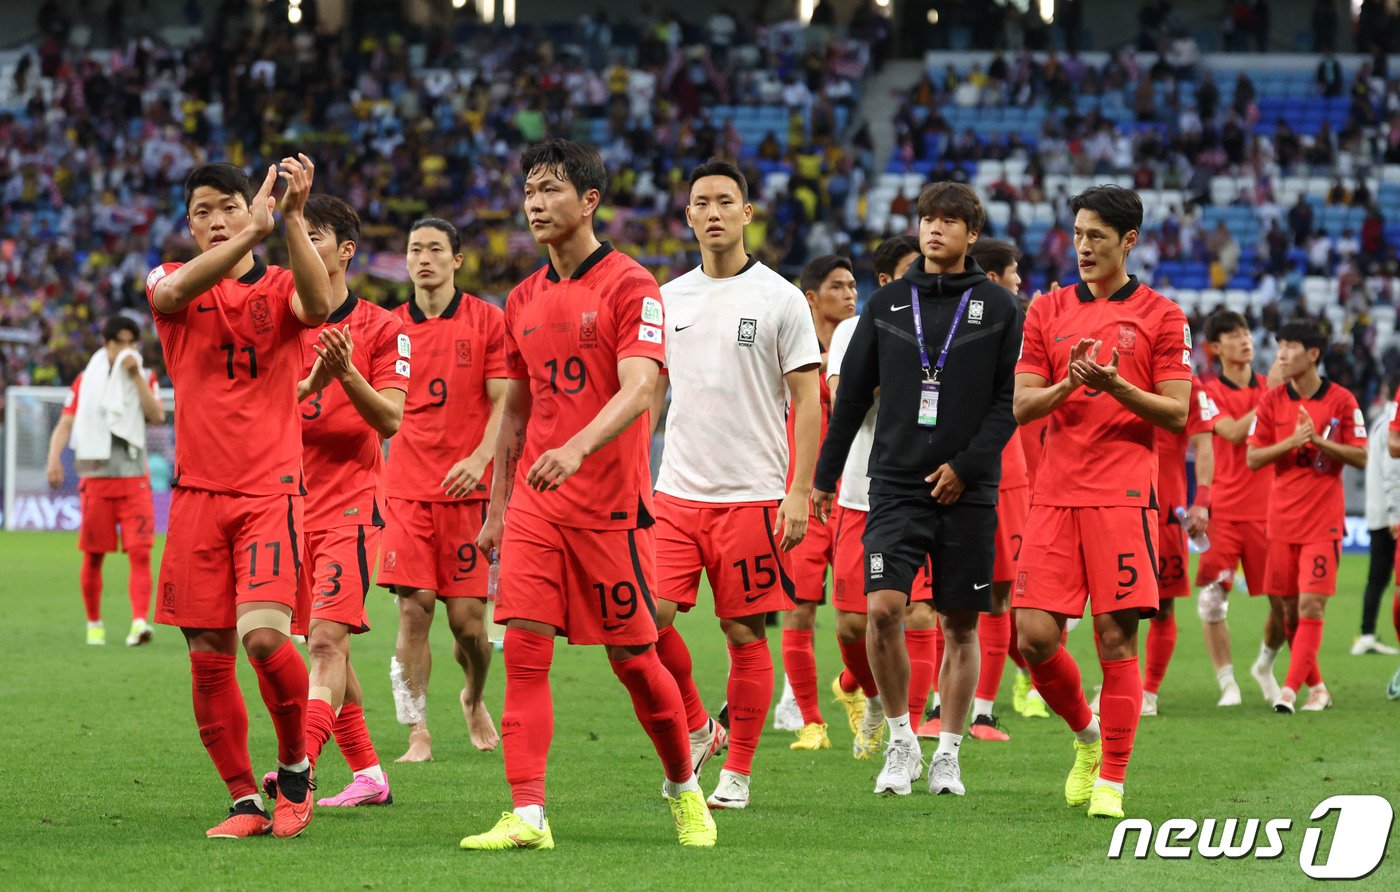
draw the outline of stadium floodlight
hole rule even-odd
[[[817,0],[799,0],[797,13],[799,22],[803,24],[809,24],[814,14]]]
[[[477,8],[480,19],[485,23],[490,23],[494,21],[495,17],[495,0],[477,0]]]
[[[1039,0],[1039,13],[1044,23],[1049,24],[1053,22],[1055,9],[1055,0]]]
[[[930,9],[927,14],[927,20],[930,25],[934,25],[938,24],[940,16],[936,9]]]
[[[292,24],[299,24],[302,20],[302,11],[299,6],[293,5],[288,7],[288,21]]]
[[[454,9],[460,9],[465,6],[466,0],[452,0],[452,5]]]
[[[516,23],[516,0],[502,0],[502,18],[503,24],[507,27],[514,27]]]

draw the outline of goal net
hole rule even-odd
[[[70,389],[66,387],[33,387],[13,386],[5,389],[4,434],[4,487],[3,518],[5,530],[42,530],[77,531],[82,520],[71,448],[63,451],[64,480],[58,489],[50,488],[47,479],[47,461],[49,441]],[[173,421],[173,391],[162,388],[161,395],[167,409],[166,423],[147,425],[147,445],[156,512],[157,532],[166,533],[174,450]]]

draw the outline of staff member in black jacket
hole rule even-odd
[[[813,498],[818,517],[825,518],[851,443],[879,388],[880,400],[869,467],[871,509],[863,542],[866,554],[867,647],[891,734],[875,792],[906,795],[923,771],[922,755],[907,710],[910,663],[900,628],[913,579],[929,557],[946,644],[941,680],[943,731],[930,768],[929,791],[964,795],[957,754],[979,669],[977,614],[990,608],[1000,456],[1016,425],[1012,412],[1015,366],[1021,343],[1022,318],[1015,298],[964,255],[983,225],[984,213],[976,193],[965,185],[943,182],[926,186],[919,198],[921,264],[912,265],[903,279],[887,284],[869,297],[840,370],[841,384],[817,467]]]

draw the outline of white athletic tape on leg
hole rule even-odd
[[[309,687],[308,696],[308,700],[320,700],[329,703],[333,700],[331,687],[317,685]]]
[[[290,636],[291,626],[291,618],[289,614],[281,610],[270,608],[260,608],[248,612],[237,618],[236,625],[237,634],[241,640],[253,631],[265,628]]]
[[[395,703],[397,719],[401,725],[412,725],[426,722],[426,693],[415,698],[408,687],[403,665],[395,657],[391,657],[391,669],[390,676],[392,693]]]
[[[1197,602],[1198,615],[1202,621],[1210,623],[1218,623],[1226,620],[1229,604],[1225,590],[1219,583],[1211,583],[1200,590]]]

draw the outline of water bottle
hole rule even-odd
[[[1328,456],[1319,448],[1316,452],[1313,462],[1314,469],[1322,473],[1331,473],[1337,466],[1337,462]],[[1321,439],[1326,440],[1332,439],[1333,434],[1339,430],[1339,418],[1330,418],[1329,422],[1321,433]]]
[[[1204,531],[1188,539],[1188,546],[1191,553],[1201,553],[1207,551],[1210,546],[1208,536]],[[1185,507],[1178,505],[1174,510],[1174,514],[1184,529],[1187,525],[1188,519],[1188,513]]]
[[[487,588],[486,592],[488,601],[494,601],[499,591],[500,571],[497,552],[494,548],[490,553],[489,558],[489,564]]]
[[[494,549],[490,552],[487,587],[487,602],[484,623],[488,631],[488,637],[495,651],[502,651],[504,646],[504,632],[493,622],[494,604],[499,593],[500,575],[498,552]]]

